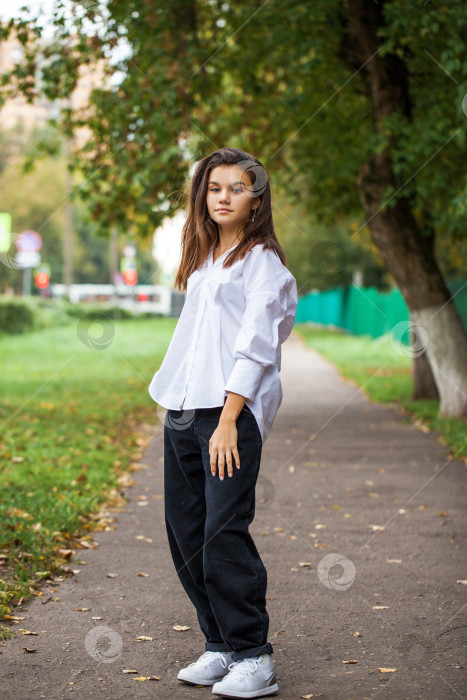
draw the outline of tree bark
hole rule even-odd
[[[467,374],[465,370],[465,359],[467,355],[467,337],[436,260],[432,243],[421,234],[407,197],[399,196],[384,206],[383,193],[391,184],[396,191],[400,186],[396,180],[390,154],[390,145],[381,151],[374,154],[361,168],[357,181],[371,235],[395,279],[411,313],[412,329],[419,339],[423,339],[424,348],[440,397],[440,416],[467,417]],[[411,109],[406,66],[400,57],[389,54],[381,56],[376,53],[381,42],[377,34],[384,21],[383,12],[384,0],[378,5],[372,0],[348,0],[348,26],[344,27],[338,55],[354,70],[361,67],[361,74],[372,105],[376,131],[380,131],[383,118],[396,112],[410,120]],[[419,344],[413,358],[421,356]]]
[[[426,350],[421,355],[413,357],[412,371],[413,373],[413,384],[412,399],[426,399],[435,400],[439,399],[439,394],[435,380],[428,360]],[[412,343],[416,342],[415,338]]]

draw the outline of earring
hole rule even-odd
[[[252,210],[253,213],[251,221],[254,222],[256,214],[256,208]]]

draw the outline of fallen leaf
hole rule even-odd
[[[118,574],[116,573],[109,573],[108,572],[107,577],[112,578],[114,578],[118,576]]]
[[[24,510],[21,510],[21,508],[16,508],[16,506],[12,506],[5,512],[11,517],[17,516],[20,518],[32,518],[32,515],[31,515]]]
[[[90,609],[86,607],[79,607],[81,608],[77,608],[73,610],[80,611],[87,611]]]
[[[139,673],[138,672],[137,670],[125,669],[122,672],[122,673],[127,674]]]
[[[275,527],[274,530],[276,532],[281,532],[285,529],[282,527]]]
[[[312,698],[314,697],[312,693],[304,695],[302,695],[300,697],[307,700],[308,699]]]
[[[185,631],[191,629],[191,627],[190,626],[182,625],[175,625],[174,627],[173,625],[173,630],[178,631]]]
[[[438,512],[437,515],[439,517],[446,517],[451,513],[448,511],[440,511],[442,512]]]
[[[382,673],[384,673],[397,672],[397,668],[386,668],[382,667],[377,669]]]
[[[149,577],[149,574],[141,572],[137,572],[137,575],[140,576],[145,577]]]
[[[380,610],[385,609],[389,609],[389,606],[377,605],[374,606],[373,607],[372,605],[373,609]]]
[[[136,638],[136,641],[152,641],[153,639],[152,637],[146,636],[140,636]]]
[[[342,663],[345,664],[354,664],[358,663],[358,660],[343,660]]]
[[[91,619],[96,620],[101,620],[105,618],[101,616],[100,616],[92,616]]]
[[[58,549],[58,553],[63,557],[67,559],[68,559],[73,555],[74,551],[70,549]]]
[[[386,559],[387,563],[402,563],[402,560],[400,559]]]
[[[361,637],[361,633],[358,631],[357,631],[353,633],[353,636],[360,637]]]
[[[140,535],[134,537],[137,538],[135,539],[141,540],[152,543],[154,541],[150,538],[148,538],[144,536]]]
[[[22,617],[11,615],[4,615],[4,619],[12,620],[17,625],[19,620],[24,620],[24,617]]]
[[[138,681],[146,681],[147,679],[147,677],[145,676],[140,676],[142,677],[137,677],[133,678],[133,680]]]
[[[32,635],[36,636],[40,633],[38,633],[23,629],[20,628],[19,631],[21,634],[26,635]]]
[[[37,652],[37,649],[33,649],[25,647],[23,647],[24,650],[29,653],[33,653]]]
[[[289,473],[294,473],[295,471],[295,467],[292,465],[290,465],[289,468]]]
[[[369,524],[368,527],[375,531],[382,531],[386,528],[383,526],[379,525]]]
[[[319,523],[316,526],[315,524],[315,529],[323,529],[327,526],[326,525]]]
[[[464,585],[467,585],[467,579],[463,580],[457,580],[456,583]]]
[[[299,560],[299,566],[302,567],[312,567],[312,563],[310,562],[300,562]]]

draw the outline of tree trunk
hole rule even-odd
[[[416,354],[413,358],[413,383],[412,400],[420,399],[439,400],[439,393],[425,349],[421,354]],[[424,240],[434,256],[435,230],[430,226],[430,235],[425,235]],[[412,331],[412,345],[417,342],[416,334]],[[425,216],[427,220],[431,217],[428,211]]]
[[[439,399],[439,394],[435,380],[428,360],[426,351],[419,355],[415,355],[413,358],[412,370],[413,374],[413,384],[412,399],[426,399],[435,400]],[[417,341],[414,338],[412,345]],[[413,335],[415,335],[412,330]]]
[[[391,185],[396,191],[399,186],[395,177],[390,154],[390,147],[386,147],[363,165],[357,179],[372,238],[380,250],[411,312],[412,329],[419,340],[412,357],[420,357],[420,342],[425,351],[440,397],[440,416],[453,416],[467,418],[467,374],[465,370],[465,359],[467,355],[467,336],[438,266],[430,239],[422,236],[407,198],[400,196],[383,207],[383,192]],[[383,21],[382,7],[371,0],[348,0],[348,27],[344,27],[339,54],[353,70],[359,68],[372,104],[376,130],[380,131],[382,118],[398,112],[410,120],[411,108],[408,87],[406,65],[398,56],[387,54],[381,58],[376,52],[381,42],[377,32]]]

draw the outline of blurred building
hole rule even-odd
[[[35,128],[40,129],[44,127],[49,119],[58,117],[61,109],[71,107],[74,112],[86,110],[89,104],[89,97],[92,90],[97,86],[102,87],[104,80],[103,63],[92,64],[92,66],[80,66],[80,75],[75,89],[68,100],[58,100],[50,101],[40,94],[32,103],[28,103],[23,95],[19,95],[7,101],[5,105],[0,109],[0,129],[5,130],[18,129],[18,139],[21,143],[21,134],[25,141],[29,133]],[[20,42],[13,36],[0,44],[0,75],[10,71],[23,60],[24,49]],[[85,142],[87,137],[87,130],[83,128],[76,135],[76,145],[78,146]],[[39,56],[38,71],[40,73],[41,65]]]

